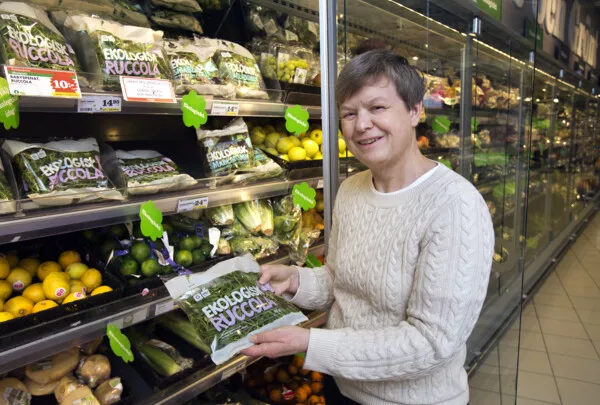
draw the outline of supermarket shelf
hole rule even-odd
[[[52,320],[0,338],[0,359],[0,375],[19,367],[31,363],[72,347],[92,340],[105,335],[107,325],[112,324],[117,326],[121,329],[146,321],[174,309],[175,306],[165,287],[161,287],[152,290],[147,294],[141,293],[106,305],[93,308],[87,311],[77,312],[63,318]],[[287,250],[282,250],[279,256],[259,261],[265,264],[285,264],[289,262]],[[322,241],[310,249],[308,253],[319,254],[323,253],[324,245]]]
[[[228,362],[219,366],[211,366],[197,372],[146,399],[135,403],[138,405],[175,405],[182,404],[214,386],[222,381],[227,379],[260,359],[261,358],[250,358],[243,355],[239,355]],[[307,315],[309,320],[301,325],[306,328],[318,327],[324,324],[326,320],[326,312],[315,311]]]
[[[0,222],[0,243],[7,243],[49,236],[86,229],[116,224],[138,219],[141,204],[149,200],[153,201],[156,206],[163,214],[168,215],[177,213],[177,205],[181,201],[204,197],[208,198],[208,206],[211,207],[256,199],[278,196],[291,192],[294,185],[305,181],[311,186],[316,188],[320,178],[289,180],[282,179],[266,181],[246,186],[233,185],[211,189],[193,189],[169,194],[137,197],[124,202],[104,202],[95,204],[77,205],[51,209],[42,209],[15,216],[4,217]]]

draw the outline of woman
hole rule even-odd
[[[278,294],[290,293],[292,302],[303,308],[330,310],[326,329],[284,328],[254,336],[256,345],[244,351],[246,355],[277,357],[306,351],[305,368],[332,375],[345,398],[338,403],[382,404],[467,405],[469,398],[467,374],[464,369],[466,342],[476,322],[486,295],[492,260],[494,239],[493,225],[484,199],[468,181],[444,166],[423,156],[416,143],[416,134],[425,90],[422,76],[401,57],[389,50],[373,50],[357,56],[345,66],[338,79],[336,96],[339,107],[343,135],[349,149],[369,170],[350,177],[340,187],[335,204],[326,266],[314,269],[278,265],[261,267],[261,284],[269,282]]]

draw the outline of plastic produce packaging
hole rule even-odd
[[[105,381],[99,385],[94,392],[95,396],[101,405],[111,405],[116,403],[121,400],[121,396],[123,392],[123,386],[119,377],[115,377]]]
[[[15,203],[11,188],[5,174],[4,166],[0,160],[0,214],[6,213],[15,212],[16,208],[16,203]]]
[[[147,150],[139,150],[129,151],[117,150],[116,154],[119,161],[119,165],[122,172],[127,181],[128,193],[133,195],[154,193],[163,190],[178,190],[187,188],[197,184],[196,180],[187,174],[180,172],[178,166],[170,159],[155,151]]]
[[[312,51],[309,49],[295,46],[282,46],[278,48],[277,59],[277,76],[280,81],[299,84],[307,84],[309,79],[313,77],[312,72],[310,68],[313,62],[313,58]]]
[[[0,380],[0,405],[29,405],[32,398],[26,387],[22,382],[15,378],[5,378]]]
[[[84,359],[79,365],[76,371],[78,378],[91,388],[95,388],[101,383],[109,378],[111,373],[111,365],[109,360],[106,356],[99,354],[95,354]]]
[[[100,199],[122,200],[123,196],[116,190],[112,186],[100,163],[99,147],[94,137],[80,140],[67,140],[36,144],[10,140],[4,142],[3,147],[10,155],[14,159],[28,196],[39,205],[62,205],[69,204],[75,201],[90,201]]]
[[[200,34],[204,33],[202,27],[198,21],[193,15],[169,10],[158,9],[152,11],[150,18],[152,22],[161,27],[179,29],[194,32]]]
[[[234,221],[234,214],[232,205],[226,205],[207,209],[207,216],[210,220],[213,225],[218,226],[223,226],[232,225]]]
[[[206,272],[176,277],[166,282],[166,286],[171,296],[187,315],[198,333],[212,349],[211,359],[217,364],[222,364],[245,348],[252,346],[249,337],[255,334],[287,325],[295,325],[307,320],[305,315],[281,297],[277,297],[269,286],[258,285],[259,273],[259,265],[249,254],[222,262],[214,266]]]
[[[183,12],[201,12],[202,9],[196,0],[151,0],[152,6],[164,7]]]

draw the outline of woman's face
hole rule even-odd
[[[421,103],[410,111],[398,94],[392,81],[385,77],[380,77],[364,86],[355,94],[343,102],[340,107],[340,112],[342,132],[349,150],[363,163],[371,169],[383,169],[394,166],[406,152],[418,147],[416,143],[415,129],[418,124],[421,110]]]

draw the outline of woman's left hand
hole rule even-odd
[[[271,331],[265,332],[252,336],[250,339],[255,345],[242,351],[242,353],[250,357],[254,357],[265,356],[271,358],[293,355],[307,351],[310,335],[310,330],[295,326],[287,326]]]

